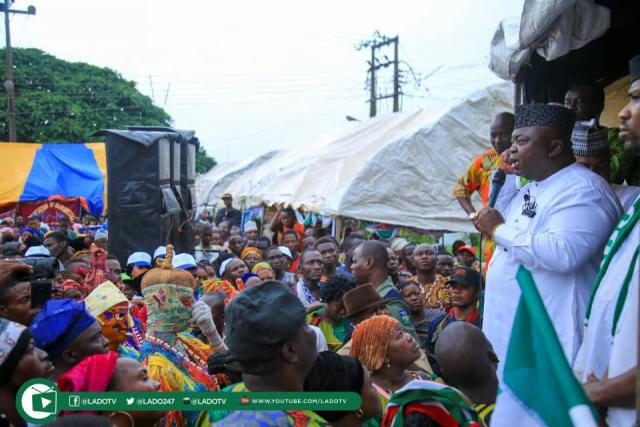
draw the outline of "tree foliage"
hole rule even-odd
[[[13,52],[17,137],[19,142],[73,142],[95,140],[91,135],[98,130],[108,128],[123,129],[130,125],[153,126],[171,126],[171,118],[163,109],[155,106],[150,98],[140,93],[135,86],[135,82],[126,80],[118,73],[108,68],[103,68],[80,62],[73,63],[61,60],[38,49],[16,49]],[[8,128],[6,116],[6,94],[3,89],[0,93],[0,140],[8,140]],[[0,49],[0,54],[3,59],[5,55],[4,49]]]
[[[209,156],[204,148],[200,146],[196,154],[196,173],[201,174],[205,173],[214,167],[217,163],[215,159]]]

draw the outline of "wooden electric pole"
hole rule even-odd
[[[1,4],[4,12],[6,51],[6,63],[4,87],[7,93],[7,112],[8,136],[9,142],[13,142],[17,141],[16,121],[14,84],[13,77],[13,62],[11,41],[10,32],[10,13],[19,14],[35,15],[36,11],[35,7],[29,6],[26,11],[9,9],[14,0],[5,0],[5,3]]]

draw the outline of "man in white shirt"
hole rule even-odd
[[[601,178],[582,166],[575,164],[570,137],[576,117],[572,111],[557,105],[529,104],[517,107],[515,128],[512,145],[509,151],[511,164],[515,173],[531,180],[510,203],[505,218],[495,209],[485,208],[479,212],[473,223],[479,231],[495,239],[497,247],[488,269],[487,278],[483,330],[493,345],[499,360],[505,360],[512,325],[520,294],[516,273],[521,264],[532,273],[568,361],[573,361],[581,341],[582,323],[590,291],[601,259],[603,247],[621,212],[620,205],[610,186]],[[502,379],[502,365],[497,372]]]
[[[638,288],[640,281],[640,196],[637,196],[616,227],[607,244],[603,261],[596,279],[586,315],[584,341],[577,358],[574,368],[580,379],[586,383],[584,387],[590,400],[599,408],[607,411],[606,422],[611,427],[635,425],[636,415],[634,408],[636,386],[638,331]],[[625,149],[640,162],[640,54],[630,60],[630,75],[629,102],[619,114],[621,122],[620,137],[625,140]],[[640,173],[640,167],[635,167],[635,173]]]

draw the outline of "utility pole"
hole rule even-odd
[[[374,66],[376,60],[375,53],[375,45],[371,45],[371,61],[369,62],[370,66],[370,102],[370,117],[376,117],[376,80],[375,75],[376,69]]]
[[[394,89],[393,108],[393,112],[399,112],[399,95],[400,89],[399,74],[398,51],[399,40],[399,36],[396,36],[394,43]]]
[[[393,98],[393,112],[397,112],[400,110],[399,105],[399,100],[401,92],[400,88],[399,61],[398,54],[399,36],[389,38],[376,31],[372,40],[365,41],[356,47],[356,51],[365,48],[371,48],[371,59],[368,63],[370,67],[368,71],[369,75],[369,83],[370,95],[369,99],[370,109],[370,117],[376,116],[377,112],[377,101],[382,99]],[[391,66],[393,64],[393,94],[386,94],[378,96],[377,93],[378,80],[376,74],[378,70]],[[385,62],[381,63],[377,58],[376,51],[391,44],[394,44],[394,59],[390,60],[384,55]]]
[[[6,0],[1,6],[4,12],[6,49],[6,78],[4,83],[4,87],[7,93],[7,117],[9,136],[9,142],[15,142],[17,139],[16,124],[15,101],[13,74],[13,65],[12,50],[10,34],[10,13],[17,14],[35,15],[36,11],[35,6],[29,6],[26,11],[20,10],[11,10],[10,7],[14,0]]]

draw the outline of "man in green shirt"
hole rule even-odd
[[[357,284],[359,285],[370,283],[374,286],[379,294],[383,299],[388,300],[387,307],[391,316],[398,320],[403,326],[404,330],[413,336],[417,343],[419,341],[411,320],[409,307],[406,305],[399,292],[395,287],[389,274],[387,264],[388,260],[388,256],[386,248],[383,244],[374,240],[370,241],[366,241],[357,246],[352,256],[351,271]]]

